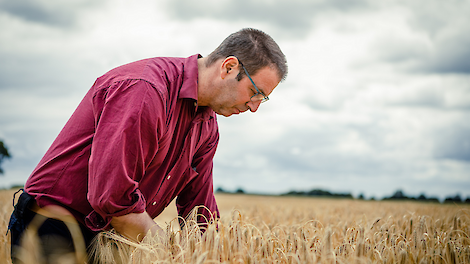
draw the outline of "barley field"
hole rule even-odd
[[[470,263],[470,206],[465,204],[442,204],[411,202],[375,201],[297,197],[278,197],[230,194],[217,194],[217,199],[222,217],[219,221],[208,225],[204,233],[188,218],[186,228],[180,230],[173,205],[155,220],[167,231],[164,236],[148,236],[139,244],[133,243],[111,231],[101,233],[95,247],[97,258],[104,263]],[[7,222],[12,209],[11,198],[14,191],[0,191],[2,225],[0,229],[3,235],[0,251],[0,263],[10,263],[8,239],[5,235]]]

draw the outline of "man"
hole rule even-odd
[[[139,61],[116,68],[98,78],[29,178],[10,221],[12,233],[12,259],[23,230],[40,209],[49,208],[56,212],[65,212],[73,215],[79,224],[88,246],[98,231],[112,229],[138,242],[149,231],[155,233],[162,229],[153,221],[175,197],[179,216],[185,218],[196,206],[204,206],[208,209],[199,211],[208,219],[218,214],[212,183],[212,163],[219,137],[215,113],[226,116],[247,111],[256,112],[260,105],[287,74],[287,63],[284,55],[272,38],[259,30],[244,29],[227,37],[218,48],[205,58],[195,55],[188,58],[153,58]],[[60,236],[65,243],[60,242],[55,244],[71,244],[70,236],[62,222],[48,218],[38,232],[40,237]],[[197,220],[203,222],[204,216]]]

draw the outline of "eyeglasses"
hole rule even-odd
[[[261,103],[263,103],[269,100],[269,97],[267,96],[258,89],[248,72],[244,66],[239,59],[239,62],[243,68],[245,72],[245,73],[253,85],[257,92],[257,93],[253,95],[250,99],[253,102],[261,101]]]

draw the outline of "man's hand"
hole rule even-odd
[[[150,229],[153,235],[157,234],[162,235],[164,234],[163,230],[156,224],[146,211],[142,213],[132,213],[130,214],[112,218],[111,223],[115,230],[121,234],[134,241],[139,242],[141,241]]]

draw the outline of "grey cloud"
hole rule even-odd
[[[273,25],[286,35],[290,36],[301,37],[306,35],[313,25],[315,18],[329,14],[332,12],[346,12],[360,10],[369,6],[368,1],[358,0],[336,0],[328,1],[324,0],[306,1],[301,0],[293,1],[288,0],[276,1],[251,1],[247,0],[233,1],[221,1],[216,3],[206,0],[198,1],[180,0],[168,1],[166,7],[170,14],[176,18],[182,20],[190,20],[198,18],[210,18],[224,20],[229,22],[234,21],[247,21],[264,22]]]
[[[77,21],[78,15],[84,8],[96,6],[98,1],[87,0],[87,1],[59,1],[23,0],[0,0],[0,12],[5,12],[11,15],[30,22],[43,24],[56,27],[62,27],[67,28],[75,25]]]
[[[394,106],[405,107],[420,107],[441,109],[445,108],[445,99],[442,92],[436,87],[427,87],[423,86],[423,87],[412,89],[412,88],[404,94],[394,99],[388,99],[386,105],[394,107]]]
[[[431,55],[427,60],[426,58],[420,66],[426,71],[430,72],[445,73],[449,73],[470,74],[470,38],[466,33],[461,35],[455,36],[445,40],[443,43],[437,43],[436,53]],[[470,31],[470,26],[467,29],[463,29],[461,33]]]
[[[353,150],[347,151],[341,149],[341,145],[344,141],[344,136],[350,133],[358,134],[358,138],[365,147],[384,154],[388,151],[396,151],[385,144],[383,138],[385,129],[379,126],[353,125],[346,125],[332,122],[332,124],[324,124],[320,127],[315,129],[311,128],[295,129],[288,130],[271,144],[266,144],[262,146],[252,145],[243,148],[245,152],[266,159],[271,171],[283,172],[299,175],[322,175],[327,174],[333,178],[351,174],[361,175],[366,177],[375,175],[378,171],[385,171],[388,173],[397,173],[401,166],[392,166],[377,155],[371,155],[369,151],[362,152],[362,150],[357,151]],[[224,157],[218,157],[224,160],[240,160],[237,156],[237,152],[232,154],[225,154]],[[226,163],[225,167],[235,166],[234,163]],[[241,169],[233,167],[231,170],[236,171]]]
[[[29,90],[34,87],[47,85],[53,87],[61,83],[60,79],[64,78],[63,77],[62,73],[67,71],[61,70],[60,69],[58,62],[55,58],[36,55],[24,56],[17,54],[12,55],[3,53],[4,54],[0,54],[0,59],[3,63],[0,63],[0,90],[9,89],[9,88],[17,90]]]
[[[244,152],[258,158],[243,161],[238,153],[225,153],[221,156],[216,156],[215,165],[218,172],[223,172],[215,186],[240,186],[255,190],[269,190],[268,186],[273,182],[277,183],[278,192],[295,189],[299,190],[317,187],[362,192],[366,189],[369,194],[382,195],[386,192],[394,193],[398,188],[405,189],[407,193],[413,192],[414,196],[424,191],[428,194],[441,196],[455,194],[455,190],[467,192],[462,186],[468,186],[470,182],[465,179],[442,179],[440,175],[454,175],[455,171],[449,174],[449,168],[442,159],[453,159],[467,163],[470,151],[469,130],[463,126],[455,129],[456,123],[442,125],[444,131],[436,129],[428,132],[410,131],[414,136],[405,135],[406,141],[392,139],[404,135],[397,135],[396,124],[386,120],[387,116],[377,116],[375,121],[371,120],[370,124],[345,124],[334,122],[313,128],[306,127],[287,130],[270,144],[244,146]],[[352,142],[359,141],[363,147],[342,148],[342,144]],[[433,139],[436,143],[434,151],[421,143],[428,142],[431,146]],[[344,137],[352,133],[358,136],[344,140]],[[250,166],[262,160],[263,167]],[[232,148],[222,144],[221,148]],[[435,186],[436,181],[444,184]],[[459,166],[453,169],[462,171]],[[279,184],[284,188],[280,189]]]
[[[407,71],[430,73],[441,73],[446,74],[450,73],[465,74],[470,74],[470,36],[465,33],[470,31],[470,25],[468,22],[468,15],[470,11],[470,2],[466,1],[451,1],[447,2],[437,1],[407,1],[402,3],[408,11],[406,22],[413,33],[412,36],[405,37],[394,34],[388,34],[381,39],[377,40],[376,50],[379,55],[379,59],[397,64],[401,66]]]
[[[469,36],[463,35],[454,36],[444,40],[433,41],[431,47],[420,41],[411,42],[403,39],[392,39],[388,36],[378,41],[375,50],[378,54],[379,61],[388,62],[397,65],[403,70],[409,72],[422,73],[463,74],[470,74],[470,40]]]
[[[467,162],[470,162],[470,126],[462,124],[456,124],[456,125],[447,127],[435,132],[434,139],[435,143],[434,154],[436,158],[441,159],[448,159]],[[470,113],[468,116],[470,117]]]
[[[369,117],[369,121],[357,123],[337,121],[333,118],[330,122],[323,122],[317,126],[301,126],[295,129],[288,129],[270,144],[256,145],[244,148],[244,152],[252,154],[262,160],[266,160],[270,171],[278,175],[282,174],[295,175],[302,177],[321,177],[326,174],[331,181],[349,177],[375,180],[379,177],[386,179],[394,179],[415,178],[416,186],[421,186],[423,182],[435,177],[444,170],[436,171],[432,167],[444,159],[451,159],[470,164],[470,130],[468,126],[461,124],[466,122],[465,116],[457,116],[453,121],[436,119],[432,124],[428,124],[426,129],[408,127],[409,122],[397,120],[392,109],[384,112],[380,111]],[[251,173],[257,175],[262,174],[265,168],[254,170],[244,163],[234,166],[233,162],[224,163],[223,160],[230,161],[240,160],[236,153],[219,157],[218,166],[223,166],[225,171],[235,171],[240,174]],[[434,114],[432,105],[441,103],[430,95],[428,99],[421,101],[414,101],[418,96],[412,98],[406,103],[414,107],[409,108],[411,115],[425,111],[429,114]],[[318,115],[331,116],[331,112],[318,111]],[[430,109],[416,109],[420,104]],[[453,114],[440,115],[440,117],[453,117]]]
[[[331,102],[327,102],[323,100],[321,100],[313,96],[307,96],[300,102],[304,103],[313,110],[318,111],[336,111],[340,109],[344,102],[343,100],[336,100]]]
[[[57,51],[54,53],[22,55],[21,51],[14,54],[10,54],[0,51],[0,92],[8,90],[13,90],[19,93],[24,93],[33,94],[39,97],[54,97],[74,94],[78,93],[81,94],[91,86],[96,78],[103,70],[95,63],[84,64],[73,54]]]
[[[315,174],[327,174],[339,176],[349,174],[356,174],[365,176],[365,177],[374,175],[379,171],[388,171],[396,169],[383,162],[380,157],[374,156],[369,153],[360,153],[353,150],[349,151],[339,150],[343,137],[349,133],[357,133],[361,142],[371,148],[385,152],[387,151],[387,147],[381,141],[381,128],[366,126],[346,126],[338,124],[323,127],[317,130],[304,131],[292,130],[274,145],[270,145],[270,147],[263,150],[263,155],[269,156],[274,167],[280,170],[284,169],[301,172],[306,171]],[[291,150],[298,148],[297,154]]]
[[[468,1],[454,0],[445,1],[433,0],[432,1],[426,0],[407,1],[405,0],[400,2],[411,11],[407,21],[411,27],[418,31],[423,32],[433,39],[437,38],[443,31],[450,27],[457,28],[468,26],[468,14],[470,11],[470,4]]]

